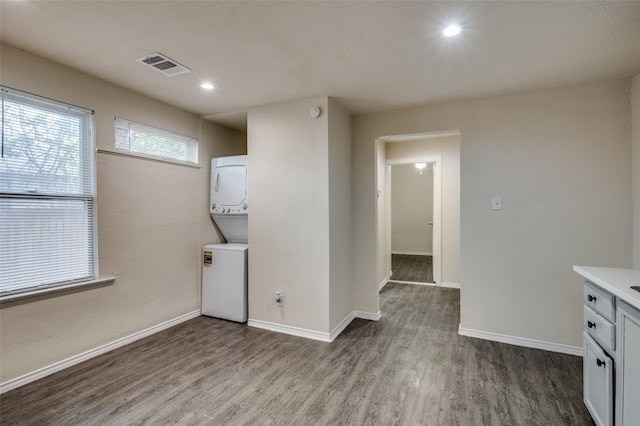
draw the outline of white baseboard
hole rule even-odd
[[[287,325],[252,319],[247,322],[248,326],[290,335],[329,343],[335,340],[355,318],[377,321],[381,319],[381,312],[371,313],[360,311],[352,311],[329,333],[321,332]]]
[[[418,285],[427,286],[440,287],[445,288],[460,289],[460,284],[456,283],[443,282],[439,285],[435,283],[421,282],[404,281],[396,280],[388,280],[388,282],[402,284]]]
[[[388,276],[384,278],[380,284],[378,286],[378,291],[380,292],[389,281],[392,275],[392,271],[391,270],[388,274]]]
[[[376,314],[360,311],[352,311],[346,318],[331,331],[330,336],[330,341],[334,341],[355,318],[357,318],[374,321],[379,321],[381,318],[381,313],[379,310]]]
[[[394,280],[389,280],[387,281],[391,283],[404,284],[418,285],[429,286],[436,286],[436,284],[435,283],[417,282],[408,281]]]
[[[380,311],[376,313],[372,313],[360,311],[353,311],[355,318],[357,318],[374,321],[378,321],[381,319],[382,315]]]
[[[431,252],[422,252],[402,251],[392,251],[391,254],[408,255],[416,255],[427,256],[431,256],[434,254]]]
[[[464,328],[460,325],[458,332],[459,335],[493,341],[524,347],[578,356],[583,356],[583,348],[579,347],[531,339],[483,331]]]
[[[252,319],[249,319],[247,323],[248,326],[290,335],[300,337],[326,342],[331,342],[330,333],[321,332],[317,331],[275,323]]]
[[[108,352],[136,341],[186,321],[200,316],[200,310],[196,310],[188,313],[127,336],[74,356],[2,383],[0,385],[0,394],[9,391],[67,368]]]
[[[352,312],[345,317],[335,328],[331,331],[329,336],[330,342],[334,341],[345,328],[356,318],[355,313],[353,310]]]

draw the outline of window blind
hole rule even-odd
[[[198,139],[157,128],[116,117],[115,120],[115,146],[116,150],[164,160],[193,165],[198,163]]]
[[[1,121],[0,194],[0,296],[94,279],[95,274],[94,171],[95,167],[92,112],[87,110],[3,87],[1,87],[2,114]]]

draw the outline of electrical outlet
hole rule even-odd
[[[283,299],[283,294],[280,292],[275,292],[275,303],[276,303],[278,307],[282,307],[284,302]]]

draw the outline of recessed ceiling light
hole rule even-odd
[[[443,32],[444,35],[449,37],[457,35],[461,32],[461,27],[460,27],[456,25],[448,25]]]
[[[207,90],[212,90],[214,89],[214,85],[210,83],[206,82],[201,84],[201,88]]]

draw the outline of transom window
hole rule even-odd
[[[198,139],[157,128],[116,117],[115,120],[115,147],[117,151],[127,152],[135,155],[191,165],[198,165]]]

